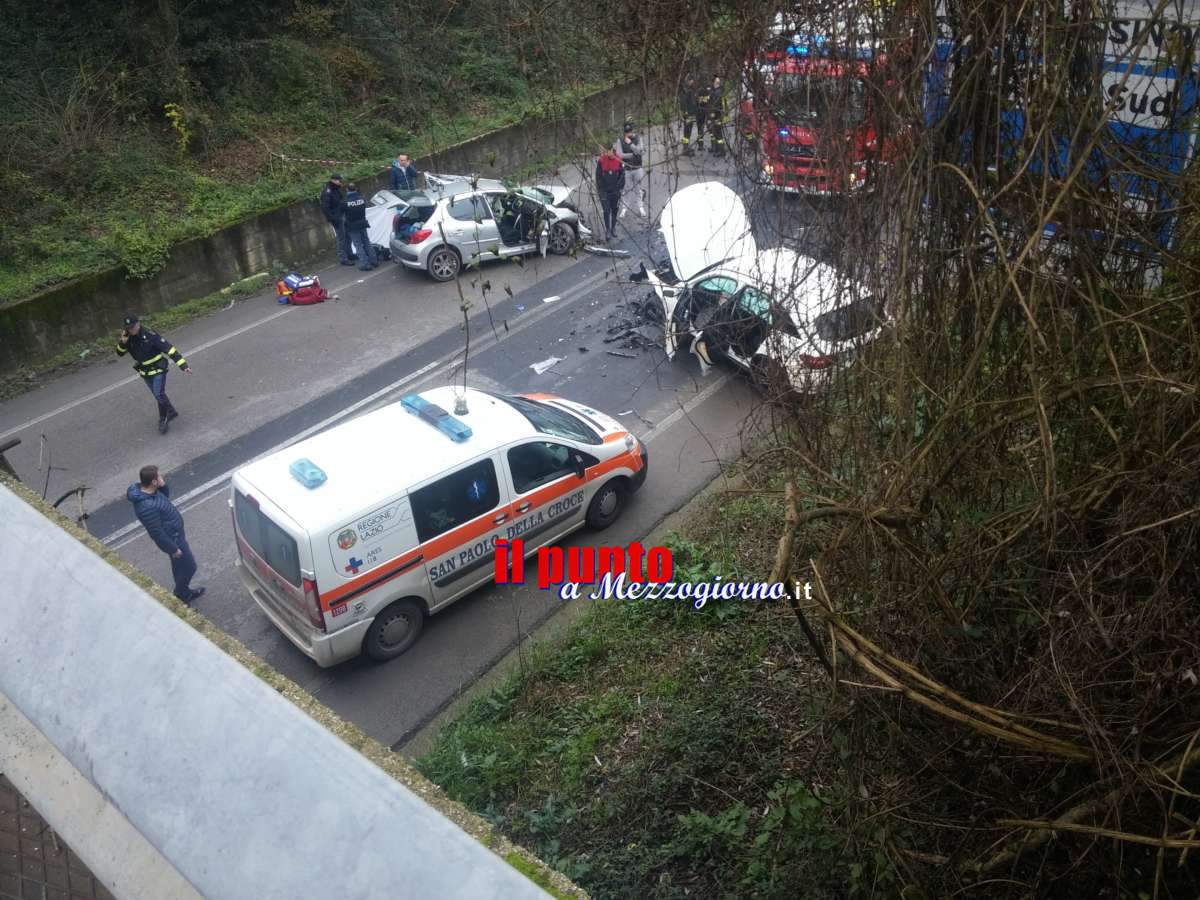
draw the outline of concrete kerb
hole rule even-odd
[[[120,572],[232,658],[334,735],[437,810],[473,838],[548,892],[557,897],[588,898],[585,892],[526,849],[509,841],[491,825],[445,795],[442,789],[419,774],[404,759],[338,716],[293,682],[283,676],[235,639],[227,635],[198,613],[183,604],[135,567],[127,563],[80,528],[71,520],[47,504],[24,484],[0,472],[0,483]]]
[[[573,626],[597,603],[607,602],[578,600],[569,602],[511,650],[486,672],[478,678],[455,700],[405,743],[395,749],[409,759],[416,759],[432,750],[441,731],[464,713],[473,701],[499,686],[520,671],[524,657],[534,643],[552,647],[563,643],[570,634]],[[687,524],[721,491],[737,489],[745,485],[745,475],[739,470],[731,474],[719,474],[687,502],[661,519],[641,542],[646,547],[663,545],[671,534],[685,532]]]

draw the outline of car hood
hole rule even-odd
[[[706,268],[732,258],[754,258],[758,253],[743,200],[732,190],[721,183],[713,181],[691,185],[676,192],[665,205],[660,218],[660,230],[676,276],[681,280],[687,280]]]

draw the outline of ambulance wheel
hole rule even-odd
[[[589,505],[586,515],[586,523],[594,530],[603,530],[616,521],[624,507],[626,496],[625,486],[620,479],[613,479],[603,485],[595,495]]]
[[[575,232],[570,226],[562,222],[557,222],[552,228],[549,236],[548,249],[551,254],[564,255],[568,253],[575,240]]]
[[[458,275],[461,265],[461,260],[457,252],[449,247],[440,247],[431,253],[427,263],[427,271],[433,279],[439,282],[447,282],[454,279]]]
[[[375,617],[364,638],[364,650],[369,657],[377,661],[386,661],[401,655],[413,645],[421,634],[424,623],[424,612],[418,603],[407,598],[389,605]]]

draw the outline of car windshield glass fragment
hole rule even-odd
[[[772,92],[772,107],[784,123],[805,124],[810,123],[858,125],[865,119],[865,105],[866,87],[862,79],[826,75],[782,73],[777,76]]]
[[[553,194],[534,187],[521,187],[520,192],[528,198],[544,204],[552,204],[553,198]]]
[[[544,434],[557,437],[572,439],[591,444],[599,444],[603,441],[595,432],[578,419],[561,410],[527,398],[503,395],[502,399],[528,419],[535,429]]]

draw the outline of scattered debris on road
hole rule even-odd
[[[636,300],[623,300],[616,304],[616,310],[605,318],[616,320],[613,324],[606,328],[606,336],[602,339],[604,344],[614,344],[621,349],[642,351],[663,347],[662,325],[655,313],[655,309],[643,299]],[[612,354],[620,356],[625,354]]]
[[[596,255],[615,257],[627,257],[630,255],[629,251],[593,245],[584,245],[585,251]]]
[[[634,354],[625,353],[611,350],[607,350],[606,353],[611,356],[630,359],[637,359],[638,357]]]
[[[557,301],[561,299],[560,295],[552,295],[552,296],[544,298],[542,302],[545,304],[551,303]]]
[[[562,361],[559,357],[551,357],[547,359],[530,365],[530,368],[538,375],[543,374],[557,364]]]

